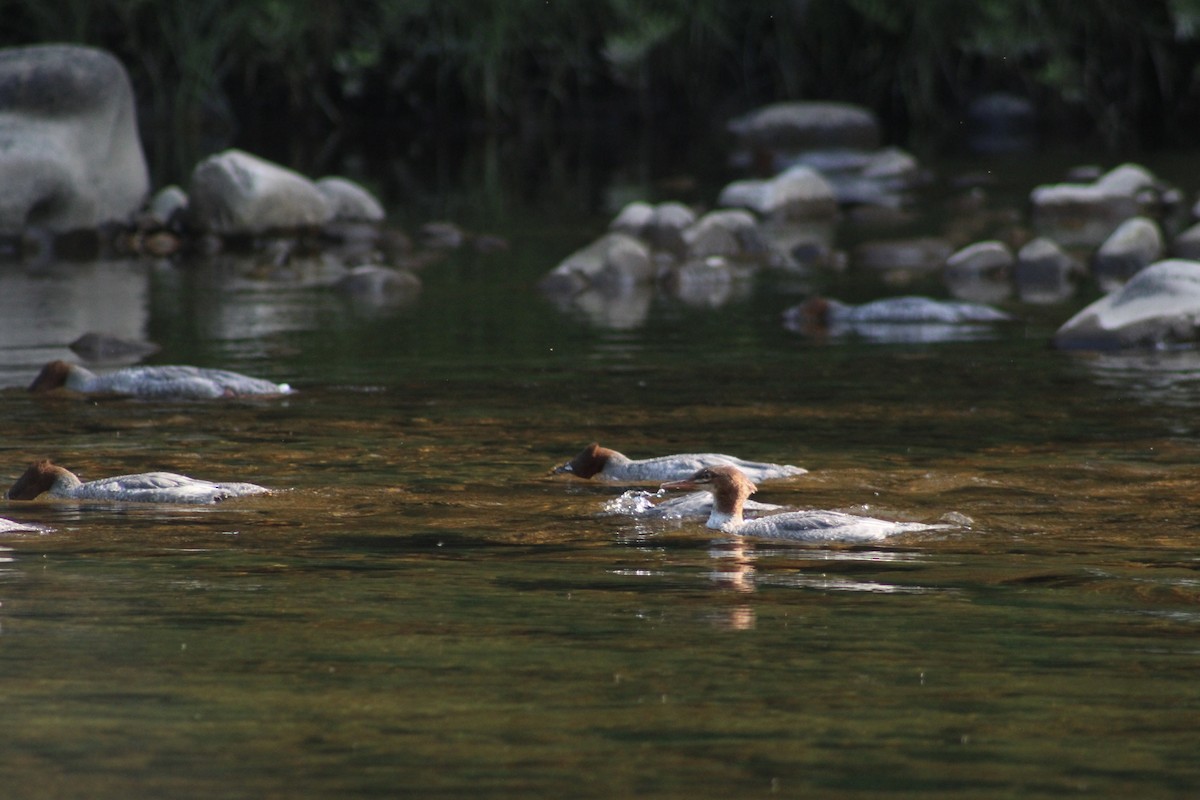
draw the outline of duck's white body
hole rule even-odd
[[[232,497],[268,493],[268,489],[255,484],[238,482],[216,483],[168,472],[154,472],[124,475],[84,482],[71,472],[48,461],[33,463],[8,491],[7,498],[13,500],[31,500],[44,495],[67,499],[124,501],[130,502],[205,504],[212,503]]]
[[[757,488],[746,476],[734,467],[719,465],[699,470],[689,478],[662,484],[662,489],[708,489],[715,500],[706,527],[743,536],[818,542],[870,542],[907,532],[929,530],[938,527],[921,523],[895,522],[832,511],[816,510],[796,511],[772,514],[749,520],[742,518],[747,499]]]
[[[734,466],[756,481],[785,478],[805,474],[808,470],[789,465],[747,461],[733,456],[713,453],[689,453],[636,460],[593,442],[572,460],[555,468],[555,473],[569,473],[585,479],[595,477],[609,481],[634,483],[657,482],[681,479],[691,475],[703,467],[722,465]]]
[[[81,366],[56,360],[46,365],[30,387],[30,391],[46,391],[61,387],[76,392],[93,395],[118,395],[160,400],[173,399],[209,399],[254,396],[268,396],[288,394],[292,391],[290,386],[244,375],[231,371],[190,366],[137,366],[123,368],[109,373],[97,374]]]

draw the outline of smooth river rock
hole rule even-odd
[[[589,245],[571,254],[541,280],[540,287],[546,294],[570,296],[591,288],[619,291],[640,284],[649,284],[655,276],[654,260],[647,245],[639,239],[622,232],[609,232]]]
[[[874,149],[880,145],[880,126],[874,114],[864,107],[846,103],[817,101],[794,101],[777,103],[760,108],[731,121],[727,128],[739,138],[742,146],[750,149],[761,148],[799,151],[800,150],[833,148]]]
[[[32,226],[56,233],[95,228],[106,223],[127,221],[141,206],[149,190],[148,171],[137,127],[133,94],[125,68],[111,55],[98,49],[69,45],[44,45],[0,50],[0,193],[0,235],[14,235]]]
[[[1093,349],[1110,349],[1138,346],[1153,346],[1196,341],[1200,336],[1200,262],[1180,259],[1170,259],[1153,264],[1135,275],[1123,286],[1087,306],[1061,326],[1054,338],[1055,346],[1062,348]]]
[[[727,185],[719,195],[718,204],[724,207],[737,207],[750,209],[768,219],[792,221],[827,218],[836,215],[838,208],[838,199],[831,184],[816,170],[804,165],[797,165],[768,180],[740,180]]]
[[[1093,258],[1092,272],[1103,291],[1112,291],[1147,266],[1163,257],[1165,247],[1162,233],[1157,223],[1146,217],[1138,216],[1126,220],[1106,239]]]
[[[314,183],[298,173],[240,150],[228,150],[203,160],[193,169],[189,194],[189,223],[198,229],[222,235],[257,234],[280,230],[292,230],[320,226],[334,219],[335,207]]]

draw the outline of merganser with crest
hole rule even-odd
[[[88,500],[107,500],[136,502],[206,504],[233,497],[269,493],[269,489],[250,483],[215,483],[168,472],[155,472],[125,475],[83,482],[72,472],[47,460],[32,463],[23,475],[11,486],[6,495],[8,500],[33,500],[43,495],[56,498]]]
[[[84,394],[126,396],[157,400],[229,398],[251,396],[273,396],[289,394],[293,390],[288,386],[226,370],[172,365],[126,367],[109,373],[97,374],[79,365],[57,360],[45,365],[28,389],[33,392],[49,391],[60,388]]]
[[[557,474],[567,473],[585,479],[597,476],[601,479],[610,481],[643,482],[665,481],[684,478],[707,466],[725,465],[734,466],[757,481],[791,477],[807,473],[806,469],[788,465],[748,461],[731,456],[713,453],[680,454],[637,460],[631,459],[621,453],[593,442],[570,461],[556,467],[553,471]]]
[[[706,527],[742,536],[809,541],[865,542],[883,539],[896,534],[945,527],[920,523],[895,522],[832,511],[818,510],[795,511],[769,515],[750,520],[743,520],[743,509],[747,498],[758,489],[737,467],[720,465],[701,469],[686,479],[663,483],[661,489],[709,490],[715,499]]]

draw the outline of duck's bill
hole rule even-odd
[[[665,490],[696,490],[704,487],[688,478],[680,480],[665,482],[660,485],[660,489]]]

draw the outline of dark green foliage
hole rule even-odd
[[[1198,0],[534,0],[346,0],[58,0],[0,0],[0,45],[72,40],[106,47],[128,64],[151,137],[201,141],[205,133],[225,134],[235,124],[278,124],[325,129],[351,124],[383,124],[390,129],[519,128],[593,120],[721,118],[773,99],[830,98],[864,103],[883,115],[891,130],[939,141],[956,132],[965,102],[982,92],[1008,88],[1032,97],[1051,120],[1079,124],[1109,145],[1171,140],[1196,119]]]

